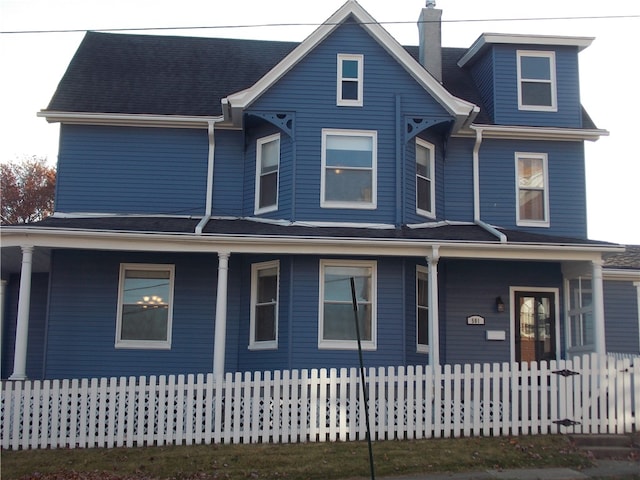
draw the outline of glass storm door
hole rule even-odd
[[[555,320],[555,294],[551,292],[535,292],[517,291],[514,298],[515,312],[515,324],[516,362],[527,362],[556,359]]]

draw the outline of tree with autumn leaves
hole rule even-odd
[[[16,224],[34,222],[53,214],[56,177],[56,172],[55,168],[48,166],[45,159],[33,156],[23,160],[0,164],[0,224]]]

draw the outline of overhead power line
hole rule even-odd
[[[0,31],[0,34],[37,34],[60,33],[77,33],[91,31],[111,32],[126,31],[130,32],[137,31],[150,31],[175,30],[238,29],[261,28],[286,27],[318,27],[322,25],[333,25],[325,22],[326,23],[280,23],[246,24],[207,26],[184,26],[162,27],[139,27],[117,28],[75,29],[20,30],[8,31]],[[640,14],[636,15],[614,15],[580,16],[553,17],[505,18],[465,19],[443,19],[441,23],[466,23],[527,21],[596,20],[623,19],[640,18]],[[392,25],[411,24],[420,23],[415,21],[384,21],[382,22],[371,22],[381,25]],[[366,26],[367,22],[361,22],[361,24]]]

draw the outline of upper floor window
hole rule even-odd
[[[428,353],[429,349],[429,344],[428,321],[429,316],[428,295],[429,291],[428,286],[428,271],[426,267],[422,266],[417,266],[416,277],[416,308],[417,330],[417,352]]]
[[[547,155],[542,153],[524,153],[516,152],[516,159],[517,183],[516,187],[517,191],[517,224],[521,226],[549,226],[548,174],[547,173]]]
[[[517,51],[518,96],[519,109],[524,110],[547,111],[557,111],[556,90],[555,53],[546,51]]]
[[[362,347],[366,349],[375,349],[376,345],[376,263],[372,261],[356,261],[322,260],[320,266],[319,348],[353,349],[357,348],[357,335],[353,304],[351,284],[351,278],[354,278],[355,294],[357,309],[358,327]]]
[[[419,214],[432,217],[435,213],[435,200],[434,177],[435,172],[434,165],[435,150],[433,145],[420,139],[416,139],[416,209]]]
[[[253,349],[270,348],[277,348],[278,312],[279,268],[279,261],[252,264],[251,290],[250,343],[249,348]]]
[[[116,330],[116,347],[125,348],[170,348],[171,341],[174,271],[174,265],[138,264],[122,264],[120,268],[118,311]]]
[[[256,170],[255,193],[255,214],[262,213],[277,209],[278,193],[278,178],[280,155],[280,134],[275,134],[270,136],[258,139],[256,153]]]
[[[337,59],[337,105],[342,106],[363,106],[363,55],[345,54],[338,54]]]
[[[323,129],[322,135],[321,206],[331,208],[360,208],[371,209],[376,207],[376,179],[377,135],[376,131],[335,130]]]

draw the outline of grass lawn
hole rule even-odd
[[[1,451],[1,476],[3,480],[36,478],[42,480],[80,479],[86,480],[163,479],[323,479],[370,478],[368,448],[366,442],[289,444],[285,445],[258,444],[254,445],[208,445],[97,449],[67,449],[20,451]],[[581,468],[591,465],[591,461],[583,454],[574,449],[567,438],[561,435],[540,436],[389,441],[375,442],[373,448],[376,477],[424,472],[453,472],[501,468],[560,467]]]

